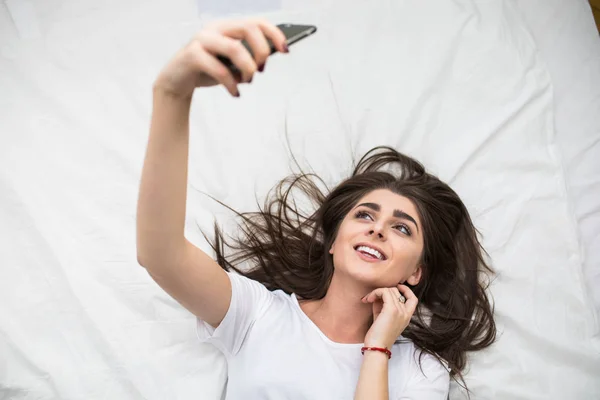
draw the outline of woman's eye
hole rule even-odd
[[[411,232],[409,228],[405,225],[397,225],[395,228],[404,234],[410,236],[411,234]]]
[[[356,218],[363,219],[372,219],[372,218],[369,213],[368,213],[364,211],[358,211],[355,215]]]

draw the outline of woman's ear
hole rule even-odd
[[[419,265],[415,271],[414,270],[413,274],[405,281],[412,286],[416,286],[419,282],[421,278],[422,274],[422,265]]]

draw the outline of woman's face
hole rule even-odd
[[[423,238],[421,222],[415,206],[409,199],[385,189],[377,189],[364,196],[345,217],[341,224],[336,238],[330,250],[333,257],[336,273],[346,274],[370,287],[391,287],[401,283],[417,284],[421,276],[420,260],[423,249]]]

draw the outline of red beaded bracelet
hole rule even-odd
[[[367,351],[377,351],[382,352],[388,355],[388,359],[391,359],[391,351],[386,348],[374,347],[363,347],[361,348],[361,352],[364,356],[364,352]]]

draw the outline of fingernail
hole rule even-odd
[[[264,63],[262,64],[258,67],[258,70],[259,72],[263,72],[264,70],[265,65]]]
[[[240,97],[240,93],[241,92],[237,91],[234,96],[238,98]]]
[[[248,81],[248,83],[251,83],[253,79],[253,77],[252,75]]]
[[[285,53],[289,53],[289,49],[287,44],[284,44],[283,47]]]

